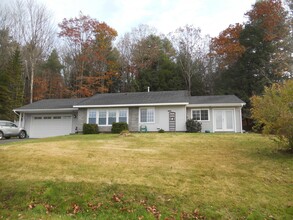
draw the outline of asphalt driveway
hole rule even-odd
[[[11,138],[10,139],[6,139],[0,140],[0,145],[14,142],[18,142],[23,141],[28,139]]]

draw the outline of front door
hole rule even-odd
[[[214,110],[215,129],[215,131],[234,131],[234,111],[232,110]]]
[[[176,129],[176,112],[171,112],[170,110],[169,115],[169,131],[174,131],[175,133]]]

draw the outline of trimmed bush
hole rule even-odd
[[[124,130],[128,130],[128,124],[125,122],[116,122],[115,124],[115,121],[112,125],[111,132],[114,133],[118,134],[122,132]]]
[[[158,133],[165,133],[164,129],[160,129],[159,131],[158,129]]]
[[[187,132],[192,132],[197,133],[195,132],[200,132],[202,128],[202,124],[196,120],[190,119],[189,118],[186,122],[186,126]]]
[[[99,133],[99,129],[97,124],[88,124],[84,123],[83,126],[83,134],[97,134]]]

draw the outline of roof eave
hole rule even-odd
[[[183,102],[185,103],[152,103],[134,104],[124,104],[106,105],[75,105],[72,107],[77,108],[98,108],[115,107],[135,107],[152,106],[180,106],[180,105],[184,106],[188,105],[188,102]]]
[[[188,104],[187,107],[242,107],[246,104],[244,103],[207,103],[203,104]]]
[[[52,109],[15,109],[12,111],[23,113],[50,113],[59,112],[57,113],[62,112],[67,112],[76,111],[79,109],[75,108],[56,108]]]

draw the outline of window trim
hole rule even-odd
[[[200,118],[201,116],[201,111],[203,110],[207,110],[208,112],[208,120],[200,120],[202,119],[196,121],[206,122],[210,121],[210,109],[202,108],[204,109],[191,109],[191,119],[193,119],[193,111],[200,111]]]
[[[112,124],[117,122],[117,111],[119,115],[119,111],[115,110],[108,110],[106,114],[107,118],[106,119],[106,124],[111,125],[112,127]],[[110,117],[110,113],[112,112],[113,114],[115,112],[115,122],[113,122],[110,124],[109,124],[109,120],[110,118],[114,118],[114,117]]]
[[[116,112],[116,122],[119,122],[119,111],[124,110],[126,111],[126,122],[128,125],[129,121],[129,109],[127,108],[111,108],[107,109],[101,108],[97,108],[99,109],[87,109],[87,118],[86,120],[88,124],[89,122],[89,112],[91,111],[95,111],[96,113],[96,124],[99,126],[103,127],[112,126],[112,124],[109,124],[109,112],[114,111]],[[99,122],[99,112],[101,111],[105,111],[106,113],[106,124],[100,125]]]
[[[156,114],[155,109],[154,107],[140,107],[139,110],[139,123],[142,124],[154,124],[156,120],[156,116],[155,118]],[[142,109],[153,110],[154,117],[152,118],[155,119],[151,122],[141,122],[141,111]]]
[[[100,109],[98,110],[97,111],[97,119],[96,124],[99,126],[108,126],[108,110]],[[99,124],[100,116],[100,111],[102,111],[106,112],[105,119],[106,119],[105,124]],[[104,120],[104,117],[103,118]]]
[[[118,115],[116,115],[116,121],[120,122],[120,111],[126,111],[126,117],[125,115],[126,119],[126,123],[128,123],[128,110],[126,109],[118,109],[117,111]]]
[[[87,114],[87,123],[90,124],[90,117],[91,113],[95,113],[95,123],[96,121],[95,125],[97,122],[97,111],[91,110],[89,110]]]

